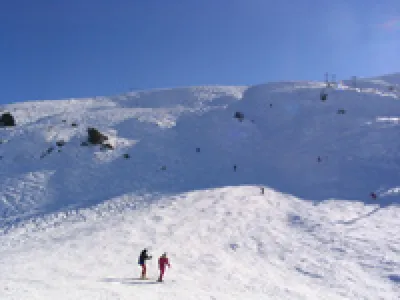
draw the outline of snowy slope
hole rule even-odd
[[[396,73],[394,74],[390,74],[382,76],[371,78],[354,78],[350,80],[344,81],[349,85],[353,87],[360,88],[368,90],[371,90],[375,92],[393,92],[398,94],[400,91],[400,73]]]
[[[0,129],[0,208],[2,232],[0,236],[0,299],[7,299],[194,299],[398,299],[400,278],[399,209],[400,181],[399,90],[387,88],[400,83],[400,74],[357,81],[358,86],[353,86],[351,80],[330,88],[319,82],[285,82],[246,87],[199,87],[135,92],[118,96],[11,104],[3,107],[16,117],[17,127]],[[136,255],[148,245],[156,256],[165,251],[169,253],[172,264],[164,285],[136,280],[139,274]],[[95,127],[110,137],[114,150],[105,151],[96,146],[82,147],[87,127]],[[150,277],[156,278],[156,261],[150,263]],[[232,117],[237,110],[245,114],[242,123]],[[377,192],[378,200],[370,199],[370,192]],[[321,92],[327,93],[327,101],[320,101]],[[265,186],[265,195],[260,195],[260,186]],[[55,144],[62,140],[66,143],[61,148]],[[337,114],[343,108],[346,114]]]

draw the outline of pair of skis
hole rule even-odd
[[[161,280],[161,281],[157,279],[158,280],[156,280],[152,278],[138,278],[138,280],[145,280],[143,281],[151,280],[155,280],[155,282],[162,283],[165,281],[163,280]]]

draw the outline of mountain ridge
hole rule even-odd
[[[253,299],[395,299],[399,295],[400,247],[397,237],[400,217],[399,201],[400,142],[398,138],[400,90],[380,81],[365,81],[355,86],[351,81],[328,85],[323,82],[283,82],[244,87],[202,87],[127,93],[109,97],[18,103],[4,106],[16,119],[16,127],[0,128],[0,266],[0,292],[5,299],[132,299]],[[166,273],[165,285],[157,286],[137,281],[136,253],[148,246],[155,257],[165,251],[169,253],[173,268]],[[88,128],[95,128],[108,138],[106,142],[111,148],[88,144]],[[149,277],[156,277],[156,261],[149,261]]]

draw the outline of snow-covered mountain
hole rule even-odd
[[[400,141],[399,137],[400,75],[394,74],[370,79],[353,79],[328,86],[321,82],[284,82],[246,87],[196,87],[133,92],[113,97],[28,102],[7,105],[2,108],[14,116],[17,126],[0,128],[0,299],[227,299],[397,299],[400,295],[400,220]],[[156,258],[166,250],[169,254],[173,268],[167,272],[165,284],[138,280],[137,256],[144,247],[149,247]],[[107,141],[113,149],[103,149],[98,145],[86,145],[89,127],[95,128],[108,137]],[[157,277],[157,261],[149,262],[150,278]]]

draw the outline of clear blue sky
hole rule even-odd
[[[0,103],[42,99],[55,99],[117,94],[136,89],[212,84],[238,85],[283,80],[323,80],[324,71],[336,73],[338,78],[346,78],[354,75],[367,76],[400,71],[400,0],[321,0],[282,0],[278,1],[260,0],[66,0],[6,0],[0,2],[0,79],[1,84]]]

